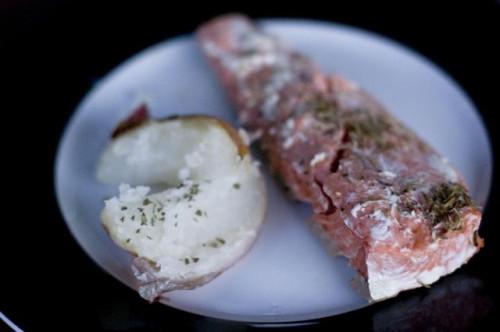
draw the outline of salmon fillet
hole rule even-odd
[[[237,111],[240,121],[259,142],[272,172],[278,177],[294,198],[313,206],[313,222],[339,254],[345,256],[361,276],[372,300],[379,300],[394,296],[401,291],[427,285],[452,272],[470,259],[484,244],[478,235],[481,213],[470,197],[464,181],[442,156],[391,115],[372,97],[354,84],[340,77],[325,74],[308,58],[292,50],[274,37],[263,32],[246,17],[239,15],[227,15],[215,19],[201,26],[197,34],[202,49]]]

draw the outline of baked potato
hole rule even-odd
[[[222,120],[204,115],[172,117],[161,120],[150,120],[146,108],[142,107],[118,126],[100,159],[97,170],[97,176],[101,181],[119,186],[119,193],[116,197],[106,200],[101,215],[102,224],[111,238],[117,245],[136,256],[132,267],[138,283],[138,291],[143,298],[152,302],[166,292],[181,289],[192,289],[209,282],[242,257],[251,247],[265,218],[266,202],[265,184],[257,164],[253,161],[247,145],[234,128]]]

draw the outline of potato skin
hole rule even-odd
[[[141,125],[145,122],[150,119],[150,115],[149,110],[146,104],[141,104],[125,119],[120,122],[119,123],[112,133],[111,137],[114,139],[126,132]]]
[[[220,127],[226,131],[238,149],[238,153],[242,158],[248,154],[249,152],[248,148],[234,127],[224,120],[217,117],[199,114],[187,115],[175,115],[169,116],[155,120],[151,120],[149,109],[147,105],[143,103],[136,108],[128,117],[120,122],[114,130],[111,136],[112,140],[132,130],[141,126],[149,121],[154,121],[163,122],[180,120],[193,121],[209,121]]]

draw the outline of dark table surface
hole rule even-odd
[[[420,52],[448,72],[469,94],[485,121],[496,154],[500,140],[495,118],[498,111],[499,77],[500,3],[496,1],[472,1],[467,5],[450,4],[446,7],[427,4],[397,6],[352,3],[348,6],[300,4],[278,8],[239,5],[224,7],[212,4],[205,10],[192,3],[158,4],[147,1],[67,1],[5,0],[0,3],[0,52],[2,59],[0,75],[7,85],[2,88],[4,125],[3,130],[6,192],[0,244],[2,250],[0,310],[26,331],[47,330],[163,331],[172,330],[174,325],[190,330],[244,330],[254,328],[242,324],[210,319],[185,313],[159,304],[148,305],[135,293],[98,268],[78,246],[69,233],[58,209],[53,187],[53,165],[57,144],[63,129],[76,106],[94,82],[130,56],[148,46],[168,38],[193,31],[199,23],[218,14],[234,11],[244,12],[253,17],[300,17],[334,21],[359,27],[385,35]],[[333,329],[345,325],[353,329],[385,331],[442,330],[494,330],[500,319],[499,262],[500,236],[498,224],[498,175],[495,168],[492,189],[480,233],[485,237],[486,247],[468,264],[452,275],[444,278],[432,287],[407,292],[393,299],[350,313],[324,319],[306,327],[310,329]]]

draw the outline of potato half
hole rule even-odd
[[[252,161],[248,148],[234,129],[224,121],[206,116],[190,116],[156,120],[142,119],[131,124],[130,118],[137,120],[137,113],[120,125],[120,129],[105,150],[99,162],[97,174],[101,181],[119,185],[119,195],[106,201],[101,217],[102,223],[114,242],[136,256],[133,267],[140,295],[149,301],[153,301],[166,292],[179,289],[192,289],[210,281],[242,257],[250,248],[265,217],[266,203],[265,185],[256,163]]]

